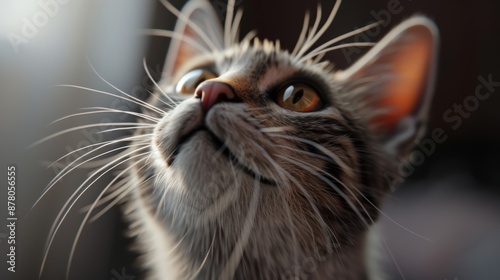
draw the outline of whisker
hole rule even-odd
[[[316,148],[334,160],[336,164],[338,164],[348,175],[353,176],[353,172],[350,167],[343,162],[340,158],[331,151],[327,149],[318,143],[315,142],[308,139],[306,139],[289,135],[285,135],[274,133],[268,133],[268,135],[287,139],[293,140],[307,144]]]
[[[100,200],[98,204],[96,204],[96,207],[100,206],[109,201],[113,199],[113,201],[108,204],[105,208],[90,218],[89,223],[92,223],[96,221],[106,213],[120,201],[121,201],[134,190],[133,185],[130,185],[124,184],[120,190],[122,192],[116,192],[118,191],[113,192],[113,196],[109,195],[103,199]]]
[[[191,279],[195,279],[199,274],[202,270],[204,266],[207,261],[211,251],[213,250],[213,246],[215,242],[215,238],[217,233],[218,232],[214,231],[214,236],[207,252],[205,256],[198,269],[194,272],[190,278]]]
[[[300,50],[301,52],[303,49],[304,48],[309,48],[305,45],[307,44],[311,41],[315,34],[320,23],[322,16],[322,9],[321,4],[318,4],[316,12],[316,18],[312,27],[309,28],[308,31],[307,35],[306,40]],[[300,52],[296,55],[300,58],[302,54]]]
[[[240,30],[240,25],[243,14],[243,10],[241,9],[239,9],[236,14],[233,22],[233,26],[231,32],[231,40],[233,45],[236,44],[237,44]]]
[[[155,107],[134,97],[134,98],[138,100],[138,101],[122,96],[108,92],[94,89],[86,87],[74,85],[64,84],[60,85],[56,85],[55,87],[63,87],[79,89],[94,93],[97,93],[110,96],[124,100],[135,104],[140,106],[144,108],[147,108],[151,110],[156,112],[161,115],[164,115],[166,112]]]
[[[248,32],[241,41],[244,42],[248,42],[253,39],[257,35],[257,31],[256,30],[252,30]]]
[[[248,209],[240,236],[237,241],[229,258],[220,275],[219,279],[233,279],[234,275],[243,255],[243,251],[247,244],[255,221],[255,217],[259,203],[260,187],[260,176],[256,175],[254,179],[254,186]]]
[[[28,147],[28,148],[32,148],[56,137],[72,132],[77,131],[88,128],[104,126],[134,126],[134,127],[131,128],[136,128],[135,126],[140,127],[148,127],[152,125],[150,124],[143,124],[135,122],[133,123],[118,123],[114,122],[116,123],[97,123],[79,126],[66,129],[48,136],[37,141],[29,146]]]
[[[111,181],[113,185],[106,191],[111,193],[108,194],[108,195],[100,199],[96,204],[96,208],[102,206],[102,205],[118,196],[124,192],[124,189],[128,189],[127,188],[132,185],[127,183],[131,182],[125,177],[121,180],[116,183],[114,183],[115,181],[119,179],[119,177],[115,175],[115,178]],[[89,205],[82,207],[80,210],[81,213],[87,213],[91,208],[93,204],[89,204]]]
[[[79,113],[71,114],[67,116],[58,119],[50,123],[50,125],[53,125],[64,120],[65,120],[76,117],[87,115],[97,114],[104,113],[121,113],[131,115],[155,122],[157,123],[160,119],[136,112],[119,110],[103,107],[89,107],[87,108],[83,108],[81,109],[88,110],[97,110],[95,111],[91,111]]]
[[[235,167],[231,161],[230,162],[230,169],[232,173],[232,178],[235,178],[236,181],[235,181],[234,186],[235,192],[231,192],[227,191],[222,195],[216,198],[218,199],[211,203],[213,204],[205,209],[204,208],[203,214],[210,213],[210,215],[217,216],[215,215],[220,215],[222,211],[228,207],[229,207],[231,202],[232,202],[230,198],[239,195],[240,187],[239,189],[240,184],[240,180],[236,180],[238,177],[236,173]],[[221,155],[217,155],[214,155],[214,159]]]
[[[329,52],[335,50],[351,47],[371,47],[375,45],[376,45],[376,43],[370,42],[360,42],[358,43],[347,43],[328,48],[318,51],[314,53],[309,54],[303,57],[302,57],[300,61],[305,61],[310,58],[312,58],[317,55]]]
[[[119,158],[103,166],[92,173],[73,193],[70,197],[65,203],[62,208],[59,212],[50,230],[48,240],[47,240],[42,261],[39,277],[43,274],[43,272],[50,248],[54,240],[56,234],[66,216],[69,212],[78,199],[86,190],[92,186],[92,184],[84,188],[85,184],[91,180],[100,172],[106,169],[108,169],[96,179],[98,179],[115,167],[127,161],[139,156],[143,156],[145,153],[130,157],[129,156],[136,152],[148,147],[146,147],[137,149],[131,152],[126,154]],[[111,168],[109,167],[119,161],[119,163]],[[76,200],[73,199],[77,196]],[[80,195],[76,195],[80,192]]]
[[[208,49],[204,46],[195,40],[182,34],[182,33],[169,30],[157,29],[144,29],[146,30],[142,30],[142,34],[150,36],[152,36],[170,38],[178,40],[181,40],[187,44],[197,49],[203,53],[209,53],[211,49]]]
[[[101,192],[90,209],[85,216],[78,230],[71,248],[66,273],[66,278],[69,279],[70,268],[75,251],[77,243],[85,225],[95,206],[95,205],[99,200],[106,192],[108,188],[112,185],[111,181]],[[118,163],[100,175],[83,190],[74,200],[65,213],[69,213],[73,206],[78,200],[86,191],[88,189],[99,179],[111,170],[120,165],[134,158],[144,155],[148,153],[143,153],[126,159]],[[139,160],[128,167],[118,174],[115,178],[121,176],[136,165],[142,162],[141,158]],[[62,224],[67,214],[65,214],[60,221],[60,224]],[[54,236],[57,232],[57,228],[54,234]]]
[[[116,190],[112,193],[99,201],[96,206],[102,205],[112,199],[115,199],[110,203],[98,213],[92,217],[89,221],[90,223],[94,222],[98,219],[113,207],[119,202],[121,201],[135,189],[139,187],[143,184],[151,179],[151,177],[141,182],[138,186],[130,185],[124,185],[127,187],[122,187]],[[145,161],[144,165],[137,170],[141,170],[147,166],[148,158],[146,157],[140,160]],[[110,192],[113,189],[109,189]]]
[[[305,41],[309,23],[310,19],[310,12],[308,11],[305,13],[303,25],[301,31],[301,32],[295,46],[291,54],[294,58],[297,54],[297,53],[299,50],[303,45]]]
[[[326,223],[320,213],[318,208],[315,205],[315,203],[305,188],[300,185],[302,184],[296,184],[297,180],[288,172],[283,168],[273,159],[271,157],[267,151],[262,147],[257,145],[256,148],[260,150],[260,151],[265,157],[273,166],[276,170],[281,178],[282,182],[287,185],[293,182],[294,186],[296,186],[301,192],[309,203],[315,214],[324,234],[324,238],[327,244],[327,246],[331,245],[330,239],[328,237],[328,232],[330,232],[338,244],[338,240],[336,236],[328,227]],[[314,235],[313,230],[309,227],[311,231],[311,235]],[[285,178],[282,177],[285,176]]]
[[[300,154],[309,156],[321,159],[322,160],[333,163],[337,163],[329,157],[321,154],[317,154],[312,152],[305,151],[300,149],[285,145],[281,145],[275,144],[274,147],[290,150]]]
[[[294,130],[294,128],[290,126],[283,126],[281,127],[268,127],[260,128],[259,131],[263,133],[273,133],[284,132],[292,130]]]
[[[334,189],[336,193],[340,195],[346,202],[349,206],[362,221],[368,228],[370,225],[359,211],[359,210],[354,204],[348,196],[337,186],[331,181],[322,175],[320,173],[325,173],[326,175],[331,175],[324,172],[320,169],[318,169],[319,173],[313,169],[315,167],[307,163],[298,159],[291,159],[285,156],[278,155],[276,156],[307,171],[316,176],[316,177],[324,182]],[[357,202],[364,208],[358,199]],[[369,214],[368,213],[365,208],[365,213]],[[347,186],[345,189],[350,190]],[[335,177],[329,176],[330,177],[336,179]]]
[[[146,138],[152,135],[153,134],[145,134],[141,135],[138,135],[122,137],[121,139],[111,140],[103,142],[88,145],[69,152],[56,160],[46,167],[49,168],[55,163],[58,162],[67,157],[73,154],[89,148],[101,145],[111,144],[117,144],[123,142],[131,141],[135,139]],[[92,151],[94,152],[98,149],[96,149]]]
[[[144,69],[146,72],[148,77],[153,83],[157,89],[161,92],[163,96],[167,97],[168,100],[174,104],[174,106],[173,106],[170,104],[168,104],[164,101],[154,95],[157,99],[168,107],[172,109],[176,107],[175,106],[179,105],[162,89],[154,79],[150,73],[149,69],[147,66],[146,58],[143,58],[143,65]]]
[[[361,206],[362,210],[366,213],[372,223],[376,222],[372,219],[367,210],[361,202],[348,187],[339,180],[333,176],[314,166],[297,159],[289,160],[293,164],[300,165],[311,173],[332,187],[348,204],[351,208],[367,227],[369,227],[369,225],[357,208],[347,196],[344,192],[343,192],[332,182],[313,170],[315,169],[333,179],[338,183],[342,185],[344,189],[348,190],[354,197],[357,203]],[[405,278],[400,269],[398,264],[391,251],[385,239],[386,238],[381,237],[386,249],[390,255],[394,263],[403,279]],[[306,167],[309,166],[310,168]]]
[[[172,5],[172,4],[165,0],[160,0],[160,1],[164,7],[165,6],[167,9],[169,11],[177,17],[178,19],[182,21],[188,26],[207,44],[211,51],[214,51],[221,50],[222,46],[219,46],[208,37],[199,26],[194,23],[184,14]]]
[[[382,215],[392,222],[406,231],[418,237],[430,242],[434,242],[434,241],[419,234],[413,231],[402,225],[393,219],[381,210],[363,194],[364,193],[357,189],[354,189],[361,197]],[[295,148],[284,145],[275,145],[276,147],[288,149],[293,151],[297,153],[322,159],[323,160],[334,162],[329,158],[325,157],[321,155],[305,151]],[[347,188],[342,182],[333,176],[328,176],[332,178],[340,184],[342,184],[344,188]],[[321,169],[314,167],[316,169],[320,171],[322,171]],[[349,190],[352,188],[348,188]],[[309,166],[313,167],[312,165]]]
[[[153,123],[158,123],[161,119],[142,113],[132,111],[128,111],[103,107],[87,107],[89,108],[84,108],[82,109],[97,110],[102,110],[102,112],[107,113],[105,112],[114,113],[120,113],[124,114],[138,117],[139,119],[151,121]]]
[[[426,241],[433,243],[436,243],[433,240],[423,236],[413,231],[399,223],[389,216],[374,204],[359,190],[355,189],[356,192],[373,207],[379,213],[397,226],[410,233],[411,234],[416,236]]]
[[[53,187],[53,186],[68,174],[83,164],[92,160],[103,156],[104,155],[115,152],[119,150],[123,150],[127,149],[131,147],[140,146],[139,144],[124,146],[104,152],[100,154],[90,158],[74,166],[72,166],[82,158],[91,153],[95,151],[95,150],[86,153],[78,158],[72,162],[62,170],[60,172],[55,178],[50,181],[48,185],[44,190],[41,195],[34,204],[31,209],[32,211],[38,204]],[[148,148],[148,144],[143,144],[144,147],[138,149]],[[120,157],[119,158],[123,158],[123,155]]]
[[[382,237],[381,239],[384,244],[384,246],[392,261],[392,262],[395,266],[398,272],[402,279],[403,280],[405,280],[406,279],[395,257],[392,252],[392,251],[387,243],[387,241]]]
[[[137,98],[123,91],[112,84],[102,77],[93,66],[90,61],[89,59],[88,61],[89,65],[94,73],[96,75],[104,82],[117,91],[127,97],[139,103],[141,103],[137,105],[142,105],[142,107],[147,108],[160,114],[161,115],[167,113],[159,108],[158,108],[151,104]]]
[[[97,134],[101,134],[106,133],[118,131],[128,130],[142,128],[148,128],[152,129],[156,127],[156,125],[151,125],[149,126],[136,126],[124,127],[108,129],[97,132]]]
[[[300,50],[298,54],[297,54],[299,58],[303,56],[304,53],[308,51],[310,47],[316,43],[331,25],[340,7],[342,0],[337,0],[329,16],[324,24],[318,32],[310,39],[306,41],[304,45]]]
[[[299,246],[296,230],[297,230],[294,220],[293,220],[291,211],[289,203],[286,199],[285,196],[282,196],[282,200],[283,204],[285,207],[286,214],[287,216],[288,222],[290,225],[290,230],[292,238],[292,241],[295,245],[293,249],[294,253],[294,262],[297,267],[298,271],[299,263],[299,252],[298,254]],[[297,270],[296,273],[298,276],[298,272]]]
[[[229,48],[232,46],[231,37],[232,30],[231,29],[232,24],[235,5],[235,0],[228,0],[226,8],[227,13],[226,14],[224,32],[224,38],[225,48]]]
[[[324,57],[326,53],[321,53],[314,57],[314,60],[311,62],[314,64],[321,64],[321,61]],[[325,62],[327,62],[326,60]]]
[[[336,43],[346,39],[364,32],[373,28],[380,25],[380,22],[374,22],[376,23],[369,24],[365,26],[349,32],[332,39],[326,42],[320,46],[311,51],[308,55],[310,55],[320,51]]]

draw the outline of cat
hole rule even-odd
[[[324,23],[320,26],[320,15],[311,27],[307,14],[296,47],[290,51],[281,48],[279,42],[257,39],[253,31],[238,41],[242,11],[234,12],[234,0],[229,1],[224,28],[208,0],[189,1],[180,12],[165,0],[160,2],[179,18],[174,31],[156,32],[172,38],[164,68],[164,74],[150,98],[145,102],[126,94],[125,98],[143,107],[141,112],[133,113],[138,119],[132,136],[120,140],[127,149],[117,157],[100,167],[99,171],[115,169],[121,171],[90,208],[84,223],[107,191],[110,195],[106,200],[123,200],[123,214],[129,224],[127,235],[135,240],[134,250],[140,254],[138,262],[147,279],[328,279],[345,280],[378,279],[379,272],[371,270],[374,261],[369,258],[370,232],[380,213],[379,208],[384,198],[393,188],[391,179],[398,177],[396,166],[424,134],[434,85],[438,39],[438,32],[433,22],[422,16],[414,16],[399,24],[361,58],[344,70],[335,69],[331,63],[321,59],[325,53],[345,47],[370,45],[366,43],[339,43],[374,26],[368,26],[318,45],[318,41],[333,21],[342,1],[338,0]]]

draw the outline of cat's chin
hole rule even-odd
[[[168,164],[170,168],[191,170],[195,172],[202,170],[212,170],[212,174],[222,173],[228,169],[246,174],[253,180],[257,180],[264,184],[275,186],[276,182],[272,179],[268,178],[242,163],[242,161],[209,129],[205,127],[201,127],[194,130],[183,138],[179,143],[175,152],[169,158]],[[204,163],[208,163],[206,167]]]
[[[178,155],[183,152],[185,148],[189,150],[191,144],[194,148],[198,148],[202,150],[207,149],[214,149],[219,151],[223,149],[223,144],[221,144],[219,139],[208,130],[201,126],[200,127],[193,129],[193,131],[182,137],[174,151],[174,152],[165,159],[169,167],[173,165],[175,161],[178,166],[177,159]],[[198,152],[194,150],[193,155],[195,161],[197,156]],[[207,147],[203,147],[204,144]]]
[[[205,224],[204,219],[216,219],[222,213],[230,209],[243,190],[251,191],[254,179],[252,175],[247,174],[240,168],[235,166],[230,158],[222,152],[220,147],[209,131],[202,129],[193,132],[179,147],[177,154],[170,167],[156,171],[164,174],[158,177],[165,179],[156,186],[166,192],[165,199],[165,207],[182,212],[185,219],[189,219],[194,223]]]

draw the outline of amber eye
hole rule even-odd
[[[277,96],[277,102],[280,106],[289,110],[300,112],[309,112],[321,109],[324,104],[319,95],[314,89],[307,85],[302,83],[298,83],[283,87],[279,92]]]
[[[218,78],[216,74],[210,71],[203,69],[197,69],[189,72],[182,77],[179,81],[176,86],[176,92],[182,94],[194,94],[197,87],[200,84],[204,81],[215,78]]]

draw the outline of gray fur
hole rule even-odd
[[[139,121],[151,125],[136,129],[135,134],[142,149],[134,153],[135,146],[126,151],[130,172],[126,172],[126,203],[122,210],[130,225],[128,234],[137,240],[134,249],[141,254],[140,265],[149,279],[315,279],[362,280],[377,277],[367,266],[368,232],[380,214],[378,208],[391,187],[387,179],[396,176],[394,168],[401,137],[407,142],[417,139],[421,134],[421,124],[428,109],[429,97],[425,97],[422,108],[404,121],[412,126],[399,133],[384,131],[384,136],[368,122],[383,108],[375,108],[370,101],[396,73],[375,71],[379,58],[386,56],[382,47],[364,57],[369,75],[358,74],[366,65],[355,64],[356,71],[338,71],[318,56],[331,45],[311,49],[314,44],[333,20],[340,3],[336,4],[323,27],[316,26],[308,33],[306,23],[298,44],[293,53],[281,49],[278,42],[245,39],[236,43],[237,25],[230,17],[226,22],[224,35],[219,27],[208,30],[210,24],[199,24],[217,20],[206,1],[190,2],[181,14],[163,0],[166,7],[180,17],[166,65],[167,71],[156,92],[143,107],[143,114],[151,117]],[[198,98],[172,92],[177,80],[189,70],[206,66],[219,74],[218,80],[231,85],[241,102],[218,102],[205,115]],[[281,108],[273,99],[276,89],[296,79],[309,83],[317,90],[327,105],[316,112],[300,113]],[[422,17],[405,22],[382,42],[392,47],[415,26],[434,30],[432,23]],[[197,49],[184,60],[180,62],[180,52],[193,52]],[[430,56],[429,71],[432,75],[434,57]],[[396,141],[390,152],[385,148],[392,140]],[[181,35],[189,29],[191,38],[185,39]],[[230,0],[229,10],[235,2]],[[230,41],[220,42],[222,37]],[[430,89],[422,95],[430,95]]]
[[[180,103],[172,108],[162,108],[166,112],[155,127],[151,141],[151,154],[154,164],[146,167],[155,178],[136,190],[149,206],[149,219],[159,224],[158,229],[176,246],[159,248],[170,253],[170,267],[180,279],[322,279],[355,280],[367,279],[377,274],[368,271],[365,261],[367,232],[378,216],[378,206],[391,187],[383,175],[393,176],[394,159],[390,153],[386,153],[375,132],[366,125],[367,104],[348,105],[354,100],[362,102],[363,88],[383,83],[386,76],[380,76],[376,82],[372,74],[364,85],[353,80],[335,79],[336,71],[326,64],[302,59],[297,55],[291,55],[272,42],[255,40],[254,42],[244,41],[227,49],[200,54],[199,59],[189,59],[184,64],[167,67],[180,73],[170,73],[169,77],[178,77],[190,69],[209,67],[219,73],[219,79],[230,84],[243,102],[237,103],[218,103],[204,116],[199,99],[181,97],[172,92],[164,92],[173,87],[175,79],[164,78],[162,92],[149,101],[156,106],[162,106],[158,99],[167,99]],[[279,107],[270,96],[276,87],[296,77],[308,80],[316,86],[329,106],[317,112],[297,113]],[[157,247],[153,237],[152,242],[138,241],[145,260],[144,267],[149,270],[150,279],[172,279],[159,273],[166,264],[154,260]],[[134,229],[141,240],[148,234],[143,217],[137,216],[133,222],[141,224]],[[133,199],[128,202],[129,209],[143,207]],[[138,172],[135,176],[136,180],[145,180],[147,176]],[[195,133],[186,140],[186,136],[204,126],[203,130]]]

